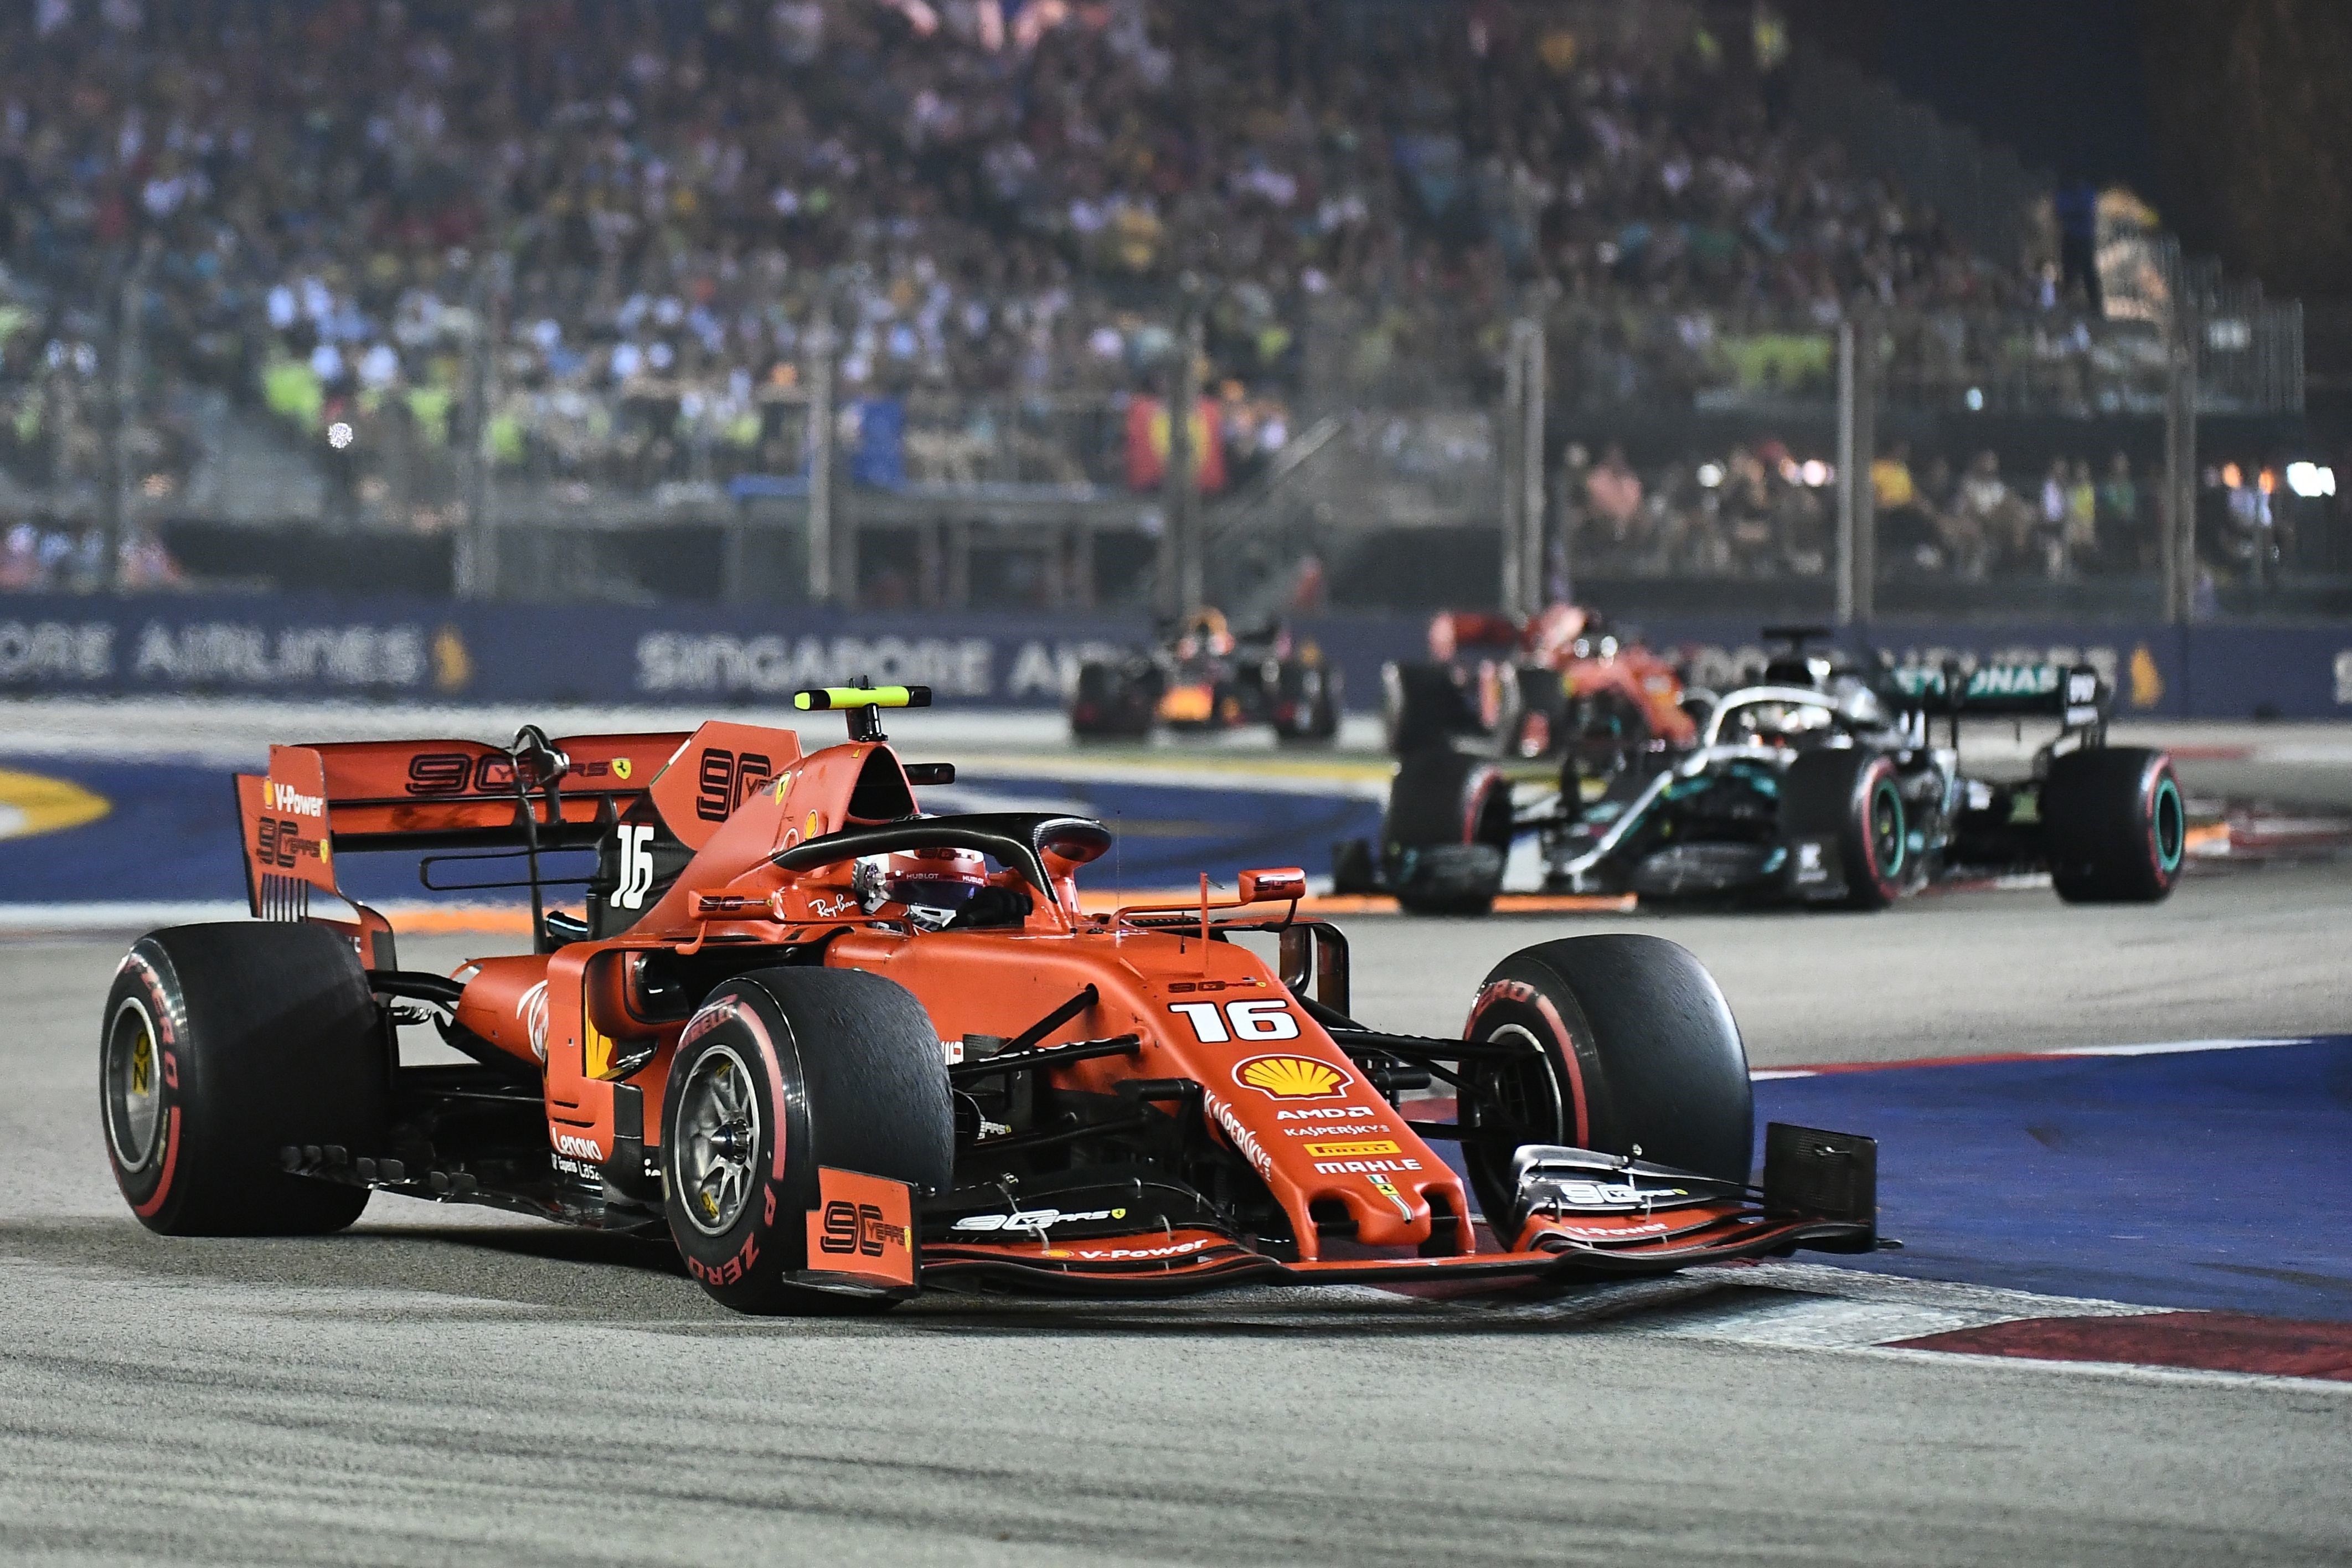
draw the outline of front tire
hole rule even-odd
[[[2187,827],[2185,805],[2169,756],[2162,752],[2138,748],[2089,748],[2054,758],[2041,792],[2040,811],[2053,888],[2067,902],[2156,902],[2168,897],[2179,879],[2185,856]]]
[[[912,994],[880,976],[848,970],[774,968],[750,973],[716,988],[683,1032],[665,1096],[663,1158],[669,1230],[689,1273],[721,1304],[751,1314],[830,1314],[884,1310],[912,1290],[812,1285],[800,1276],[825,1266],[809,1256],[809,1217],[819,1204],[821,1168],[908,1184],[920,1194],[948,1186],[953,1152],[950,1095],[937,1033]]]
[[[1787,769],[1780,781],[1780,826],[1790,856],[1790,888],[1798,898],[1866,910],[1885,910],[1899,896],[1911,868],[1907,815],[1892,762],[1883,754],[1853,748],[1835,748],[1802,753]]]
[[[142,937],[125,959],[108,994],[100,1037],[100,1099],[109,1159],[125,1199],[148,1229],[173,1236],[289,1236],[330,1234],[351,1226],[369,1202],[369,1190],[294,1175],[285,1171],[281,1152],[290,1145],[359,1153],[382,1147],[390,1089],[390,1037],[357,955],[346,941],[322,925],[246,921],[170,928]]]
[[[1527,1144],[1562,1144],[1627,1156],[1638,1146],[1643,1159],[1703,1175],[1745,1182],[1753,1145],[1753,1097],[1742,1040],[1721,990],[1697,959],[1676,943],[1643,934],[1612,933],[1554,940],[1514,953],[1489,972],[1464,1030],[1467,1040],[1524,1047],[1522,1058],[1466,1063],[1460,1104],[1466,1127],[1462,1151],[1484,1213],[1496,1224],[1516,1210],[1510,1161]]]
[[[1493,763],[1450,750],[1427,750],[1402,758],[1392,779],[1382,826],[1382,868],[1386,882],[1407,912],[1437,915],[1475,915],[1487,912],[1499,890],[1514,833],[1510,786]]]
[[[1450,665],[1424,662],[1392,662],[1382,667],[1382,716],[1385,742],[1391,753],[1402,758],[1423,750],[1445,746],[1457,735],[1478,733],[1480,727],[1476,713],[1464,691],[1458,673]]]

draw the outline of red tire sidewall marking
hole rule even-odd
[[[113,1138],[108,1135],[109,1160],[120,1189],[137,1217],[148,1219],[159,1213],[173,1191],[182,1138],[182,1110],[177,1102],[180,1087],[175,1015],[160,974],[151,961],[134,949],[121,967],[134,973],[143,993],[149,1019],[154,1032],[160,1091],[163,1096],[163,1144],[161,1163],[154,1188],[143,1199],[139,1196],[115,1152]],[[102,1114],[111,1119],[111,1104],[101,1104]],[[110,1016],[107,1024],[110,1032],[114,1022]]]
[[[1498,1003],[1515,1003],[1535,1011],[1553,1032],[1558,1058],[1565,1063],[1572,1108],[1573,1141],[1576,1147],[1588,1147],[1590,1135],[1589,1103],[1574,1037],[1550,999],[1528,982],[1500,979],[1486,984],[1475,1002],[1465,1037],[1476,1040],[1480,1022],[1486,1011]]]
[[[1895,889],[1879,865],[1875,835],[1874,809],[1876,794],[1881,784],[1893,771],[1882,757],[1874,760],[1864,769],[1861,796],[1864,858],[1867,871],[1882,896],[1891,898]]]
[[[763,1253],[763,1246],[779,1234],[775,1220],[782,1205],[778,1188],[783,1185],[788,1159],[788,1131],[785,1123],[786,1098],[782,1078],[780,1056],[766,1021],[740,988],[708,1004],[696,1015],[715,1014],[713,1021],[698,1031],[692,1020],[682,1033],[679,1049],[730,1022],[740,1026],[755,1048],[769,1089],[768,1121],[772,1145],[769,1178],[761,1184],[760,1212],[755,1219],[747,1210],[743,1242],[716,1266],[702,1261],[683,1243],[678,1248],[691,1276],[709,1286],[732,1286],[746,1279]]]

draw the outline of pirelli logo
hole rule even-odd
[[[1402,1151],[1394,1141],[1354,1142],[1311,1142],[1305,1145],[1306,1152],[1312,1157],[1328,1159],[1350,1159],[1399,1154]]]

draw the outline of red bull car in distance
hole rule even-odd
[[[879,731],[879,710],[929,700],[919,687],[803,692],[803,709],[847,709],[851,739],[805,754],[795,731],[714,721],[689,734],[520,735],[509,748],[445,740],[283,746],[237,787],[255,921],[163,929],[139,941],[118,971],[101,1021],[101,1109],[112,1168],[137,1218],[166,1235],[327,1234],[353,1223],[375,1192],[499,1206],[572,1225],[666,1236],[712,1296],[747,1312],[879,1310],[926,1288],[977,1284],[1146,1295],[1248,1281],[1553,1280],[1657,1272],[1727,1258],[1874,1246],[1874,1149],[1869,1140],[1775,1125],[1751,1185],[1751,1098],[1740,1037],[1717,987],[1686,951],[1646,935],[1579,936],[1511,954],[1477,984],[1461,1038],[1394,1036],[1349,1016],[1346,941],[1328,924],[1292,918],[1305,879],[1294,868],[1242,872],[1235,894],[1087,913],[1076,879],[1110,842],[1098,822],[1045,813],[925,816],[915,792],[953,779],[948,764],[903,763]],[[450,975],[402,970],[385,918],[336,890],[348,855],[425,848],[428,879],[465,860],[505,867],[533,901],[532,952],[476,958]],[[593,850],[580,909],[545,908],[544,855]],[[460,1064],[403,1065],[395,1026],[432,1024]]]
[[[1114,659],[1089,661],[1081,667],[1068,709],[1072,735],[1078,740],[1142,740],[1161,727],[1173,732],[1208,733],[1265,724],[1282,743],[1328,743],[1338,733],[1341,699],[1340,670],[1326,662],[1317,643],[1297,638],[1279,622],[1236,634],[1221,611],[1202,607],[1171,626],[1158,647]]]

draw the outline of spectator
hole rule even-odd
[[[1972,460],[1958,489],[1951,542],[1958,554],[1959,570],[1971,578],[1983,578],[1995,558],[2004,552],[2021,555],[2032,526],[2032,514],[2001,479],[1998,455],[1984,449]]]
[[[39,531],[29,521],[20,521],[10,526],[0,547],[0,589],[11,591],[29,591],[43,586],[43,574],[39,546]]]
[[[2097,524],[2097,492],[2087,459],[2074,459],[2065,491],[2064,552],[2070,573],[2096,569],[2100,550]]]
[[[2070,292],[2079,288],[2091,313],[2097,316],[2103,310],[2101,284],[2096,263],[2098,192],[2089,182],[2077,180],[2060,186],[2053,202],[2060,233],[2063,288]]]
[[[2032,537],[2045,576],[2054,580],[2066,574],[2066,557],[2069,472],[2065,459],[2053,458],[2041,488],[2039,511]]]
[[[1585,488],[1590,514],[1604,535],[1607,547],[1617,551],[1638,550],[1643,542],[1641,526],[1643,498],[1643,482],[1627,463],[1622,446],[1612,442],[1605,448],[1601,460],[1586,474]]]
[[[2099,489],[2097,500],[2100,532],[2118,557],[2128,555],[2143,570],[2154,566],[2149,541],[2143,536],[2140,526],[2138,494],[2128,455],[2117,450],[2111,458],[2106,478]]]
[[[1881,553],[1890,561],[1904,561],[1924,569],[1932,569],[1930,563],[1940,566],[1941,555],[1910,467],[1909,444],[1898,441],[1880,455],[1872,465],[1871,477]]]

